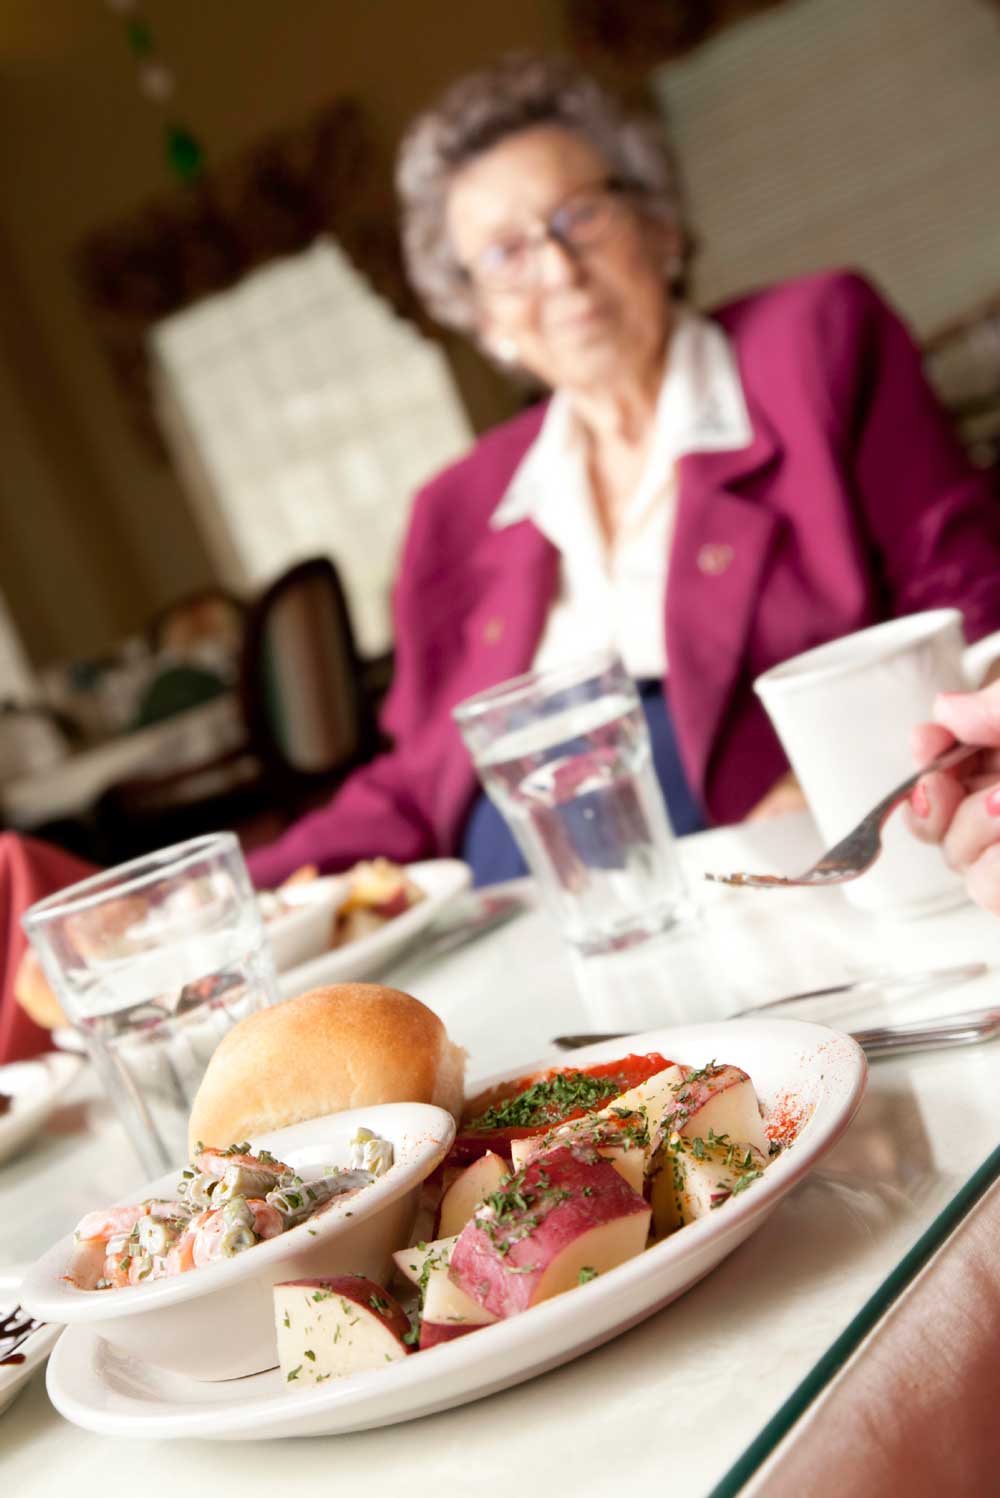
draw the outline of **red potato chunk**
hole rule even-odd
[[[474,1215],[452,1249],[449,1278],[475,1302],[498,1318],[510,1317],[638,1254],[645,1247],[651,1214],[650,1207],[595,1150],[566,1143],[532,1160]]]
[[[650,1173],[650,1196],[656,1237],[663,1237],[719,1208],[733,1196],[741,1193],[762,1177],[768,1158],[749,1145],[739,1145],[711,1134],[706,1139],[696,1136],[688,1138],[674,1132],[662,1137],[653,1154]]]
[[[420,1345],[421,1350],[494,1323],[498,1318],[478,1304],[450,1279],[448,1259],[447,1254],[433,1263],[426,1276],[423,1291]]]
[[[696,1071],[689,1072],[682,1082],[672,1087],[673,1101],[662,1113],[659,1133],[664,1136],[676,1131],[686,1137],[708,1138],[709,1134],[752,1147],[766,1157],[769,1146],[756,1094],[749,1076],[738,1067],[712,1062]]]
[[[531,1139],[515,1141],[512,1147],[512,1157],[516,1168],[522,1168],[530,1159],[538,1157],[562,1145],[575,1145],[595,1150],[600,1157],[609,1161],[633,1190],[639,1194],[643,1193],[647,1152],[650,1142],[649,1130],[643,1113],[625,1108],[616,1108],[583,1117],[558,1126],[547,1134]]]
[[[448,1237],[419,1243],[410,1248],[395,1251],[392,1256],[396,1267],[402,1276],[416,1286],[426,1283],[427,1275],[437,1262],[448,1264],[451,1251],[457,1238],[453,1235]]]
[[[421,1323],[419,1341],[419,1350],[423,1351],[466,1335],[478,1329],[478,1325],[462,1323],[433,1323],[424,1318]]]
[[[404,1340],[409,1331],[409,1320],[399,1303],[382,1287],[366,1277],[347,1275],[287,1282],[273,1286],[279,1366],[287,1384],[300,1388],[318,1385],[332,1379],[381,1368],[408,1355],[411,1349]]]
[[[651,1133],[658,1127],[662,1114],[673,1101],[673,1089],[681,1083],[691,1069],[675,1062],[661,1071],[657,1072],[618,1097],[598,1112],[602,1115],[608,1115],[621,1108],[641,1112]]]
[[[445,1190],[440,1204],[436,1237],[441,1238],[457,1235],[469,1220],[478,1206],[490,1195],[500,1189],[501,1184],[511,1172],[507,1162],[495,1153],[488,1151],[478,1159],[460,1171]]]

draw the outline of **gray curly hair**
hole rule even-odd
[[[397,160],[396,183],[402,209],[402,241],[409,278],[431,315],[443,324],[466,331],[474,329],[476,319],[472,288],[450,245],[446,219],[448,194],[455,177],[465,165],[509,136],[538,125],[555,125],[582,137],[600,153],[613,175],[635,185],[646,215],[673,224],[682,224],[681,191],[677,169],[661,122],[653,115],[629,114],[605,89],[566,58],[521,53],[511,55],[450,85],[436,105],[415,119],[402,142]]]

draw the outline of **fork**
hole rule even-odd
[[[877,859],[881,850],[881,831],[890,814],[907,798],[920,779],[926,774],[953,767],[980,751],[982,746],[958,744],[943,752],[897,786],[873,807],[847,836],[823,854],[813,866],[796,877],[742,873],[720,874],[706,872],[704,877],[708,880],[733,886],[760,888],[783,888],[833,885],[851,881],[866,872]]]

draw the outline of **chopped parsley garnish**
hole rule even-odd
[[[567,1071],[533,1084],[520,1094],[491,1107],[470,1122],[468,1128],[472,1131],[511,1127],[536,1127],[557,1122],[578,1110],[590,1111],[625,1090],[626,1078],[622,1075],[598,1077],[579,1071]]]

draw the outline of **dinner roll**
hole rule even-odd
[[[15,974],[13,986],[14,997],[26,1013],[37,1025],[50,1030],[69,1026],[68,1022],[33,950],[29,947],[24,951]]]
[[[449,1042],[443,1022],[428,1008],[405,992],[375,984],[346,983],[319,988],[251,1014],[227,1033],[212,1056],[193,1105],[189,1123],[189,1145],[224,1147],[281,1127],[342,1110],[397,1101],[424,1102],[445,1108],[458,1119],[462,1110],[465,1051]]]

